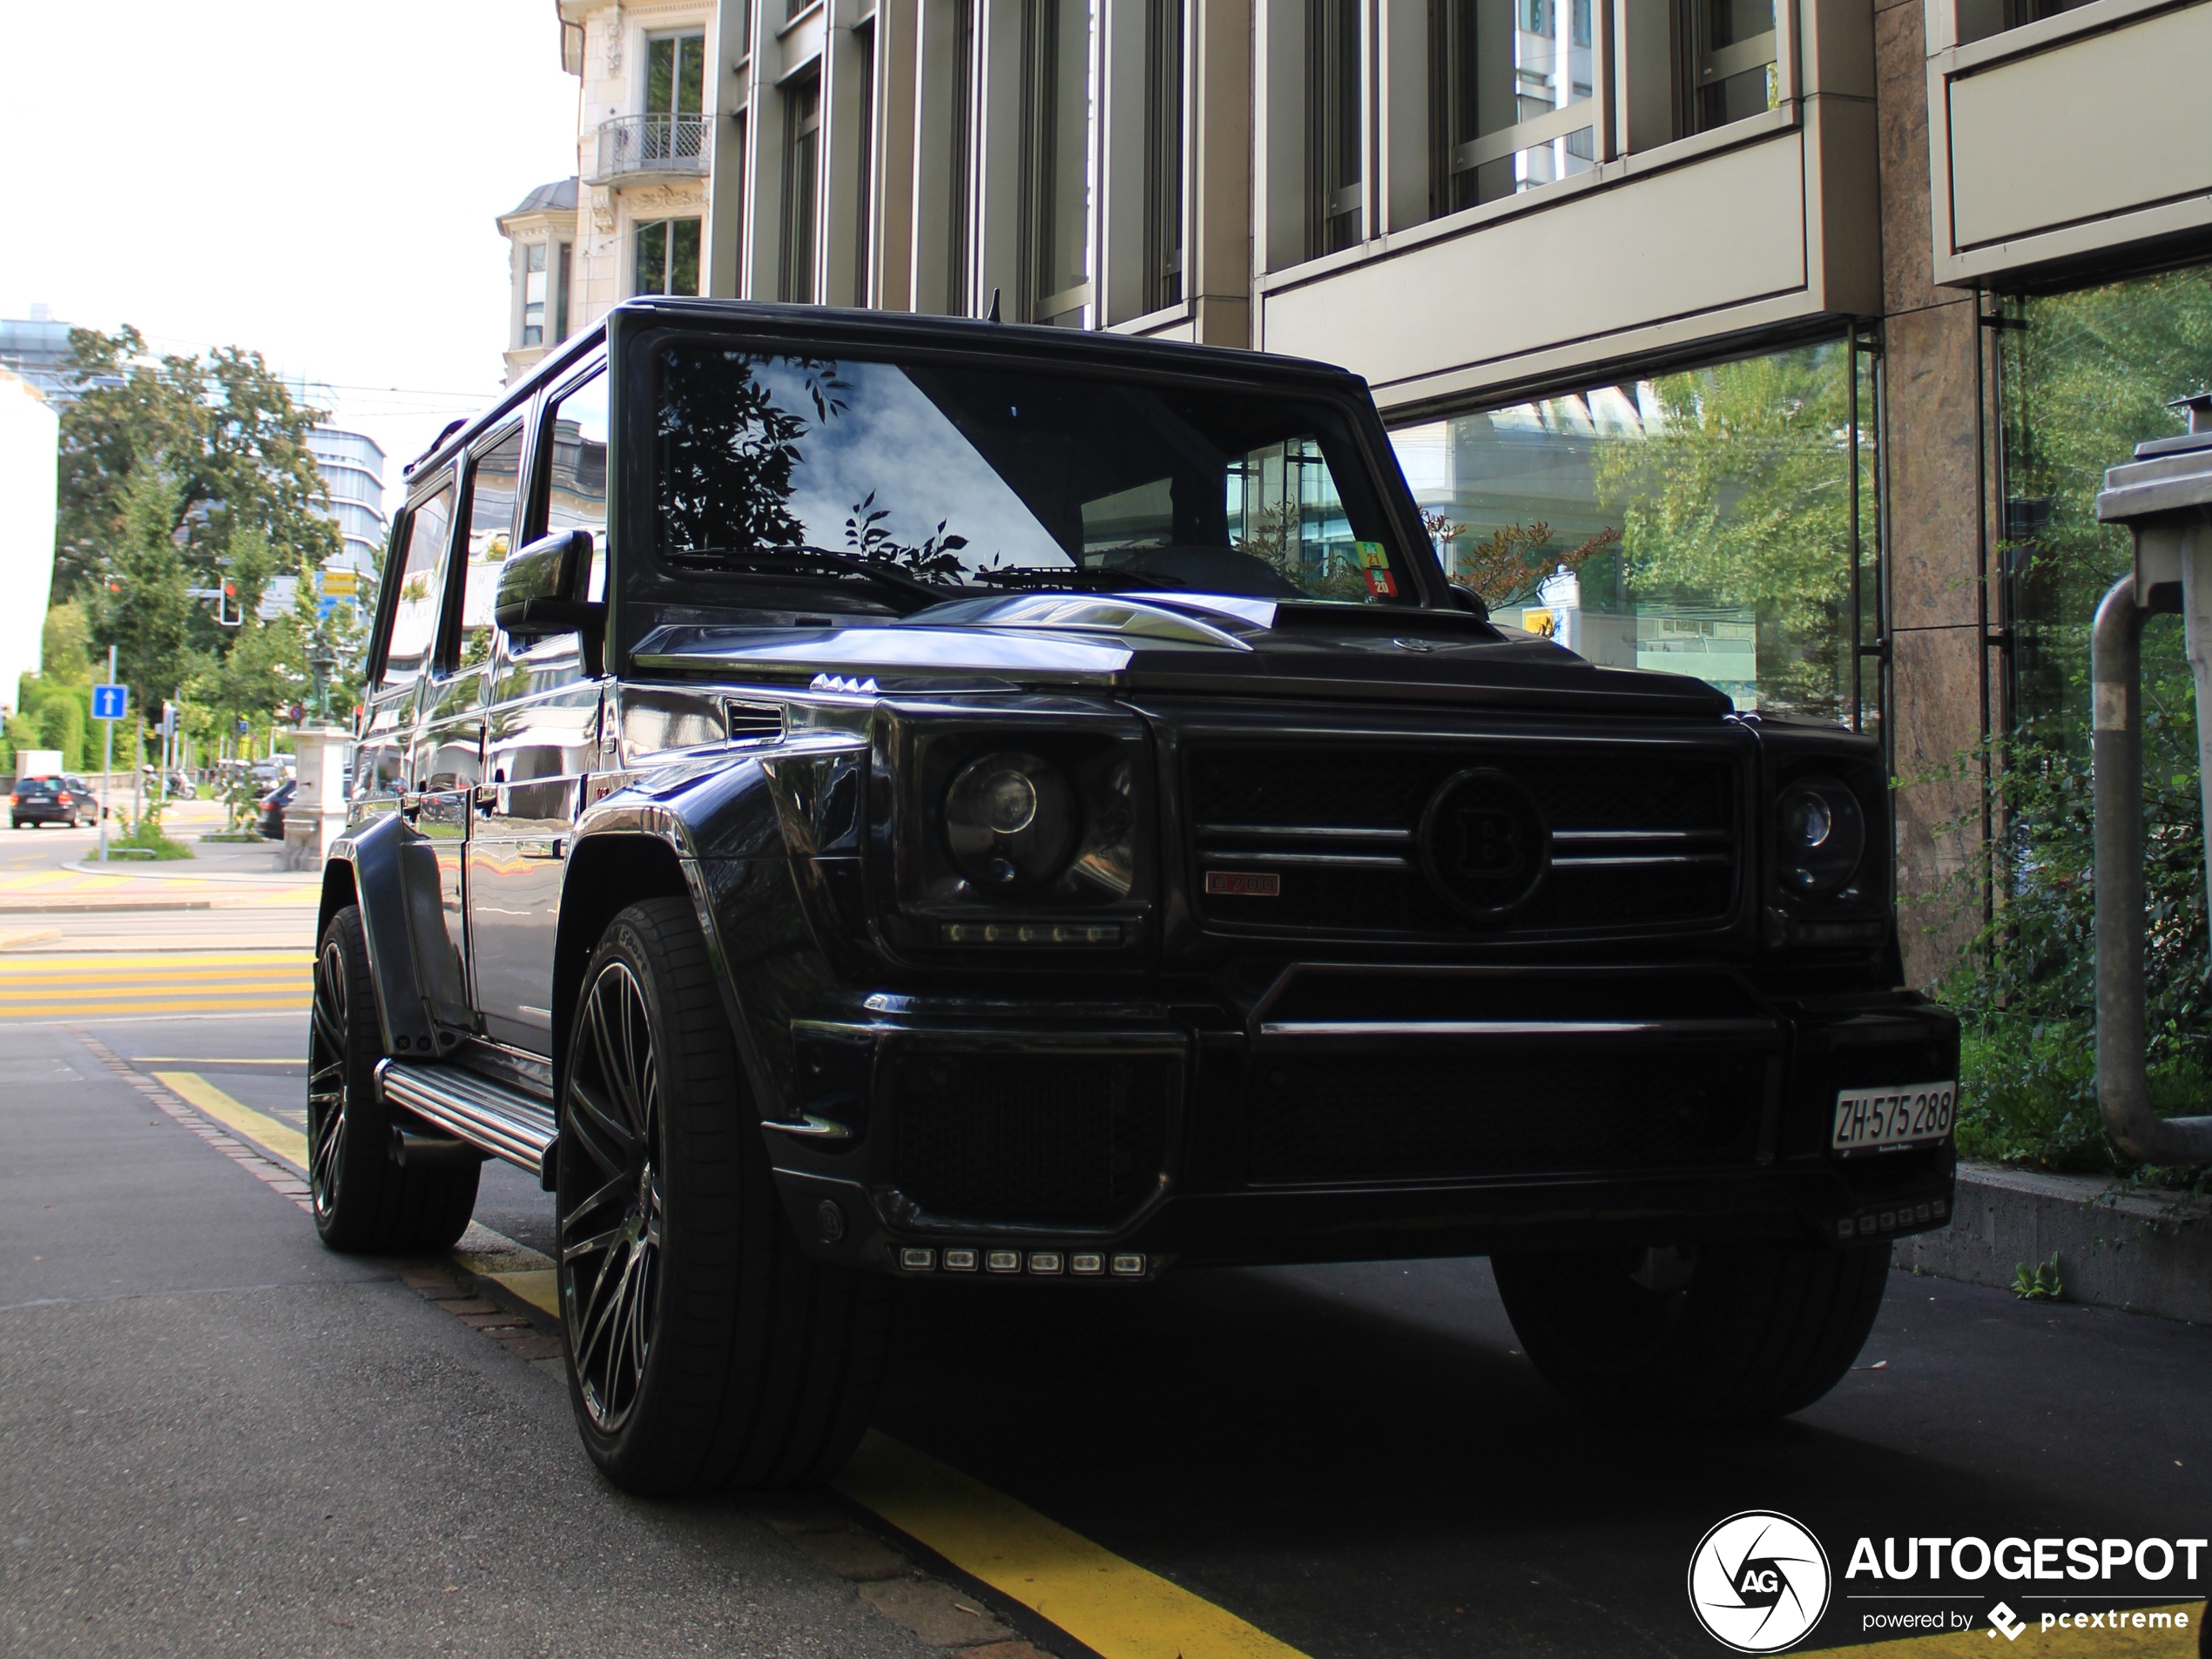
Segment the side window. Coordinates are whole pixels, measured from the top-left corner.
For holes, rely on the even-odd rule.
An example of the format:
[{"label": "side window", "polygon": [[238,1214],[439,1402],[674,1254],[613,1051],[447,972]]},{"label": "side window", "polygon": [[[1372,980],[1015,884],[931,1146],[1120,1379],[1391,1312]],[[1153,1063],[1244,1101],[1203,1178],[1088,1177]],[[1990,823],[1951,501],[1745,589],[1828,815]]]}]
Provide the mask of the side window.
[{"label": "side window", "polygon": [[583,529],[591,533],[594,547],[589,599],[604,598],[608,497],[608,379],[603,372],[565,394],[548,412],[544,428],[550,435],[545,531]]},{"label": "side window", "polygon": [[522,434],[517,427],[499,436],[489,448],[477,451],[471,461],[468,526],[457,624],[448,629],[447,661],[460,670],[488,664],[491,654],[494,606],[499,570],[510,550],[521,469]]},{"label": "side window", "polygon": [[404,548],[393,622],[378,685],[380,690],[393,690],[413,682],[422,669],[435,638],[439,598],[436,580],[450,525],[454,492],[449,482],[415,508],[409,516],[404,531]]}]

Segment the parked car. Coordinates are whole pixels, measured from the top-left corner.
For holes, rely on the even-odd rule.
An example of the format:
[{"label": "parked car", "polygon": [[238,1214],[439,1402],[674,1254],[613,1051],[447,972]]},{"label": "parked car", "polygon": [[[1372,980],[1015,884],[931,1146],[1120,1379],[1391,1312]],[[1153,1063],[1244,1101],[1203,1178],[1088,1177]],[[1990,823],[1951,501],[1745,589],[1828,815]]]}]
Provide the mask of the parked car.
[{"label": "parked car", "polygon": [[287,779],[263,795],[260,799],[256,826],[259,833],[265,839],[281,840],[285,834],[284,814],[296,792],[296,781]]},{"label": "parked car", "polygon": [[1115,1294],[1201,1265],[1487,1254],[1523,1347],[1542,1374],[1594,1413],[1666,1422],[1768,1417],[1811,1404],[1846,1372],[1881,1305],[1893,1240],[1950,1219],[1958,1026],[1905,985],[1892,917],[1890,801],[1877,744],[1841,729],[1743,713],[1698,680],[1589,664],[1447,583],[1364,384],[1320,365],[1097,334],[732,302],[650,299],[624,303],[414,465],[374,635],[347,831],[325,867],[308,1063],[312,1211],[330,1247],[401,1255],[443,1247],[469,1221],[485,1156],[534,1170],[555,1197],[570,1397],[588,1451],[617,1483],[649,1493],[802,1480],[838,1465],[867,1420],[884,1363],[888,1286],[964,1279],[1006,1296]]},{"label": "parked car", "polygon": [[50,822],[71,828],[98,821],[99,811],[96,795],[84,779],[69,775],[18,778],[9,798],[11,827],[40,827]]}]

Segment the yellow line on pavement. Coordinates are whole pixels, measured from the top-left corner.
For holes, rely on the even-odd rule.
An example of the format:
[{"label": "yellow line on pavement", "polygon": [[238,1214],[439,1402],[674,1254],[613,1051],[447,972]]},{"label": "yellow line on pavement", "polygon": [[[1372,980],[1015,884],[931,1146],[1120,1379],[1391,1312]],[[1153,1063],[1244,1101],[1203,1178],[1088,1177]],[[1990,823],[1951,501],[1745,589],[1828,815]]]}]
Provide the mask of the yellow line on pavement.
[{"label": "yellow line on pavement", "polygon": [[307,1146],[302,1132],[248,1107],[192,1072],[159,1071],[152,1076],[190,1104],[213,1117],[236,1133],[304,1172],[307,1166]]},{"label": "yellow line on pavement", "polygon": [[1034,1510],[900,1442],[871,1430],[835,1485],[840,1490],[969,1575],[1022,1603],[1106,1659],[1303,1659],[1299,1651],[1209,1602],[1083,1538]]},{"label": "yellow line on pavement", "polygon": [[200,998],[173,999],[142,998],[96,1001],[81,1000],[22,1004],[0,1002],[0,1020],[28,1020],[76,1017],[104,1019],[125,1016],[151,1018],[165,1015],[280,1014],[302,1012],[309,1006],[305,988],[295,995],[271,995],[255,1000]]},{"label": "yellow line on pavement", "polygon": [[160,1063],[224,1067],[256,1066],[297,1066],[304,1068],[307,1062],[304,1055],[292,1058],[252,1058],[141,1055],[128,1056],[132,1063],[143,1065]]},{"label": "yellow line on pavement", "polygon": [[[2121,1610],[2130,1619],[2137,1612],[2168,1615],[2175,1622],[2165,1629],[2104,1628],[2040,1629],[2039,1615],[2027,1615],[2026,1629],[1995,1650],[2016,1659],[2197,1659],[2202,1602]],[[1824,1649],[1802,1656],[1802,1659],[1833,1659],[1837,1656],[1862,1656],[1868,1659],[1991,1659],[1993,1629],[1979,1629]]]}]

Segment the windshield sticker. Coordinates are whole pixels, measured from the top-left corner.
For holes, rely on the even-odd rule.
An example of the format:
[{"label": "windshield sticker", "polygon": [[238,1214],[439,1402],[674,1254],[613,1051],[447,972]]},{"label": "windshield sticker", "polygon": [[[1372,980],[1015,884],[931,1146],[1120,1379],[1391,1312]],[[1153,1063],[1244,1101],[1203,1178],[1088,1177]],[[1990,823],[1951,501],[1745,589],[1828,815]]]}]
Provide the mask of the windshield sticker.
[{"label": "windshield sticker", "polygon": [[1378,597],[1394,597],[1396,592],[1386,553],[1382,544],[1375,542],[1362,541],[1354,543],[1359,565],[1371,593]]}]

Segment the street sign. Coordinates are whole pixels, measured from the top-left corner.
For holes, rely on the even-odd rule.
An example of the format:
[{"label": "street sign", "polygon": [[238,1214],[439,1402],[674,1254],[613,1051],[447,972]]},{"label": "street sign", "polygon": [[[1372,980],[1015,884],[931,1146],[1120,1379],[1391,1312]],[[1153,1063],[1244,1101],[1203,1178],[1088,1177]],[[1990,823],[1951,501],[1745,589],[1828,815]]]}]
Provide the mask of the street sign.
[{"label": "street sign", "polygon": [[92,686],[92,715],[95,719],[118,720],[125,718],[128,700],[128,687],[123,685],[102,684]]}]

